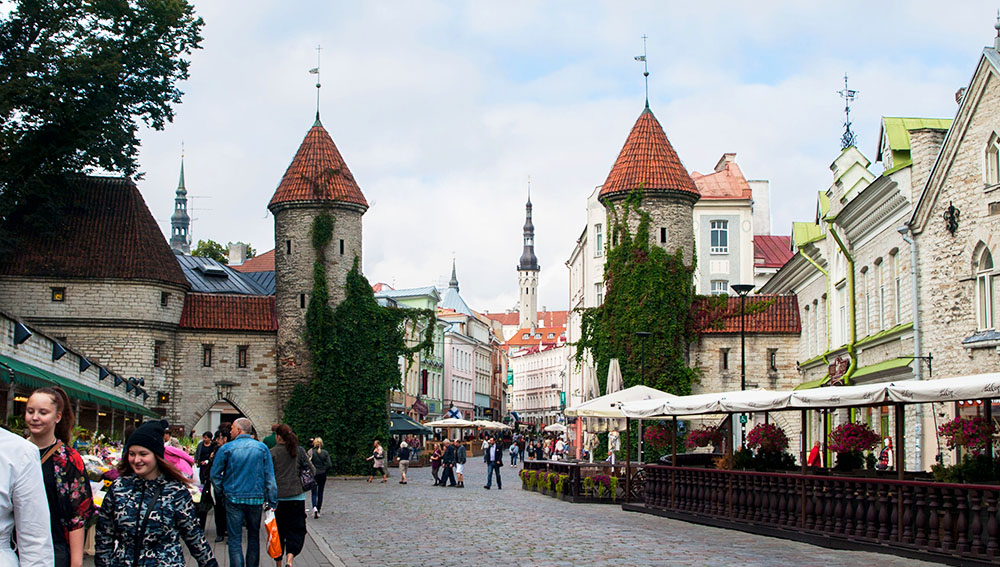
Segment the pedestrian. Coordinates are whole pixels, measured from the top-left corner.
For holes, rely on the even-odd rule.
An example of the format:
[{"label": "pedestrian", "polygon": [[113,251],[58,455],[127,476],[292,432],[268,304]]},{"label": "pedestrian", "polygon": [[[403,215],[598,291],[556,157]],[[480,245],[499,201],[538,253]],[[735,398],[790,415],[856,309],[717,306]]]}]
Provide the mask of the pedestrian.
[{"label": "pedestrian", "polygon": [[[214,490],[226,498],[228,550],[230,567],[259,567],[260,541],[260,525],[262,506],[266,505],[272,508],[277,507],[277,491],[271,454],[265,445],[251,437],[252,425],[248,418],[237,418],[231,428],[231,440],[219,449],[213,462],[211,477]],[[247,545],[245,562],[242,547],[242,533],[246,527]]]},{"label": "pedestrian", "polygon": [[[456,455],[456,448],[447,437],[444,441],[445,449],[442,456],[442,461],[444,469],[439,486],[448,486],[453,487],[457,486],[454,471]],[[450,480],[450,484],[446,481]]]},{"label": "pedestrian", "polygon": [[407,476],[409,464],[410,462],[411,450],[407,441],[401,442],[397,451],[397,455],[398,465],[401,477],[400,484],[407,484]]},{"label": "pedestrian", "polygon": [[[303,488],[300,471],[309,468],[315,477],[315,469],[304,449],[299,446],[297,437],[288,424],[279,424],[274,431],[276,438],[276,446],[270,450],[274,468],[274,477],[277,484],[277,506],[275,512],[276,523],[286,565],[291,566],[295,556],[301,554],[306,534],[306,519],[305,508],[306,492]],[[281,567],[282,561],[280,557],[275,560],[276,567]]]},{"label": "pedestrian", "polygon": [[365,460],[372,461],[372,473],[367,480],[367,482],[371,483],[377,470],[382,476],[381,484],[387,482],[387,477],[385,461],[385,452],[380,443],[376,438],[373,444],[373,453]]},{"label": "pedestrian", "polygon": [[323,502],[323,499],[328,472],[332,467],[332,461],[328,452],[323,449],[323,439],[317,436],[313,441],[313,447],[310,453],[310,459],[316,471],[315,477],[316,483],[311,492],[314,518],[319,518]]},{"label": "pedestrian", "polygon": [[491,488],[493,475],[495,471],[497,483],[497,489],[502,491],[502,483],[500,473],[500,467],[502,467],[502,462],[503,450],[501,445],[491,438],[485,453],[485,458],[487,465],[487,482],[484,488],[488,490]]},{"label": "pedestrian", "polygon": [[455,466],[455,472],[457,476],[457,487],[464,487],[464,467],[467,461],[467,449],[465,443],[459,442],[456,447]]},{"label": "pedestrian", "polygon": [[434,486],[438,486],[442,484],[439,476],[439,472],[442,461],[442,452],[440,447],[435,447],[430,457],[431,469],[432,475],[434,479]]},{"label": "pedestrian", "polygon": [[200,567],[219,567],[199,525],[197,514],[188,488],[191,482],[164,459],[164,429],[162,421],[150,421],[142,425],[127,439],[118,468],[119,477],[108,490],[99,512],[95,536],[95,567],[185,567],[185,559],[180,540],[186,544],[192,557]]},{"label": "pedestrian", "polygon": [[215,447],[211,431],[206,431],[203,434],[201,443],[197,446],[194,459],[198,466],[199,482],[202,486],[201,498],[198,507],[199,522],[203,531],[205,529],[209,510],[213,507],[214,503],[212,497],[210,477],[212,459]]},{"label": "pedestrian", "polygon": [[519,453],[519,449],[517,443],[511,443],[509,451],[510,451],[511,462],[511,466],[516,466],[518,458]]},{"label": "pedestrian", "polygon": [[211,467],[214,463],[215,458],[223,445],[228,442],[228,435],[224,436],[217,431],[213,439],[213,444],[210,456],[210,461],[208,469],[208,486],[211,487],[211,494],[215,510],[214,515],[215,519],[216,535],[215,542],[218,543],[223,541],[228,532],[226,501],[225,494],[214,488],[211,478]]},{"label": "pedestrian", "polygon": [[42,474],[48,507],[55,567],[78,567],[82,566],[85,531],[86,524],[96,513],[84,464],[80,454],[70,446],[71,433],[74,423],[74,417],[68,397],[60,387],[36,389],[26,402],[25,419],[29,433],[28,440],[36,446],[40,455]]},{"label": "pedestrian", "polygon": [[188,479],[193,479],[193,469],[192,467],[195,462],[194,458],[182,447],[177,439],[172,437],[168,427],[165,425],[164,443],[165,451],[165,460],[175,467],[179,471]]},{"label": "pedestrian", "polygon": [[[38,447],[5,429],[0,428],[0,565],[8,567],[50,567],[55,564],[53,550],[49,510]],[[11,544],[11,534],[14,529],[17,533],[17,554]]]}]

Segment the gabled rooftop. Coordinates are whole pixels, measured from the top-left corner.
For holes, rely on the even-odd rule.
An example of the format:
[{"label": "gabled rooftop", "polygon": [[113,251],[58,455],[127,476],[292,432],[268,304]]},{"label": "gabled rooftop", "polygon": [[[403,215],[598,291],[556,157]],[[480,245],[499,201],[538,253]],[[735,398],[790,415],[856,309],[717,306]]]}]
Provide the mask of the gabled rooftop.
[{"label": "gabled rooftop", "polygon": [[[772,333],[797,334],[801,332],[801,324],[796,295],[761,295],[748,296],[746,303],[749,311],[745,317],[745,329],[747,333]],[[740,297],[728,295],[726,304],[719,312],[704,308],[706,300],[692,306],[695,311],[695,327],[703,334],[739,334],[741,316]],[[764,308],[757,310],[748,308],[756,303],[764,303]]]},{"label": "gabled rooftop", "polygon": [[757,235],[753,237],[754,253],[754,263],[755,267],[767,268],[779,268],[785,264],[793,255],[791,248],[791,236],[765,235]]},{"label": "gabled rooftop", "polygon": [[641,187],[645,192],[666,192],[686,194],[695,198],[699,197],[699,192],[676,152],[670,143],[661,125],[647,106],[639,116],[600,191],[600,196],[602,200],[615,195],[626,195],[633,190]]},{"label": "gabled rooftop", "polygon": [[296,202],[306,203],[325,202],[334,202],[351,205],[364,212],[368,207],[368,203],[332,139],[317,117],[316,122],[306,135],[291,163],[285,173],[268,206],[272,213],[277,206]]},{"label": "gabled rooftop", "polygon": [[188,293],[185,297],[184,305],[179,325],[182,328],[206,330],[269,331],[277,331],[277,322],[274,296],[258,296]]},{"label": "gabled rooftop", "polygon": [[735,153],[727,153],[720,159],[713,172],[708,174],[702,174],[694,171],[691,176],[702,199],[752,199],[752,189],[735,160]]},{"label": "gabled rooftop", "polygon": [[274,249],[273,249],[246,260],[243,264],[231,267],[242,273],[275,271],[275,264]]},{"label": "gabled rooftop", "polygon": [[176,260],[180,266],[193,292],[253,295],[268,295],[268,290],[248,274],[241,273],[213,259],[181,254],[176,254]]}]

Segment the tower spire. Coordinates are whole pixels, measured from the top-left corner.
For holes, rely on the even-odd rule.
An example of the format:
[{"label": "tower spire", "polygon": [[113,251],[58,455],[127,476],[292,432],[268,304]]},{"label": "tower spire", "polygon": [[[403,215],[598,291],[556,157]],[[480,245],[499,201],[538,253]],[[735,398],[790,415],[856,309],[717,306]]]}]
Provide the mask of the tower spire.
[{"label": "tower spire", "polygon": [[540,270],[534,251],[534,228],[532,220],[532,204],[530,198],[530,176],[528,186],[528,199],[525,206],[526,211],[525,222],[523,228],[523,251],[517,268],[519,279],[520,294],[519,313],[519,327],[534,330],[537,326],[537,296],[538,274]]},{"label": "tower spire", "polygon": [[647,59],[646,48],[646,42],[649,37],[644,34],[641,37],[643,41],[643,55],[633,57],[635,61],[643,62],[644,66],[644,70],[643,74],[645,82],[645,107],[649,109],[648,84],[648,76],[649,76]]},{"label": "tower spire", "polygon": [[844,89],[837,92],[845,101],[845,119],[844,126],[845,130],[841,140],[841,144],[842,150],[856,145],[856,135],[851,129],[852,124],[850,120],[850,105],[855,99],[859,91],[848,88],[848,76],[845,71],[844,80]]},{"label": "tower spire", "polygon": [[190,252],[190,218],[187,212],[187,193],[185,184],[184,165],[184,154],[182,148],[181,163],[178,185],[176,189],[174,210],[171,216],[171,232],[169,243],[172,249],[186,254]]},{"label": "tower spire", "polygon": [[321,125],[320,118],[320,91],[321,87],[320,74],[320,63],[322,46],[318,45],[316,49],[317,53],[317,66],[309,70],[309,74],[316,74],[316,116],[315,125]]},{"label": "tower spire", "polygon": [[453,264],[451,278],[449,282],[449,288],[453,288],[457,291],[459,288],[459,283],[457,278],[456,263],[455,257],[453,259]]}]

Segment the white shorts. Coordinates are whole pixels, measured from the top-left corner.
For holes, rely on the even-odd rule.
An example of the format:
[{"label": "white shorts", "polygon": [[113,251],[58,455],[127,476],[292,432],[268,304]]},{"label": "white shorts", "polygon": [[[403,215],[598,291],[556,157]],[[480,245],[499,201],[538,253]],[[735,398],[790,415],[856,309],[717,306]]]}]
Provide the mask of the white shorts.
[{"label": "white shorts", "polygon": [[455,473],[458,474],[463,474],[464,470],[464,464],[462,463],[456,463],[455,466]]}]

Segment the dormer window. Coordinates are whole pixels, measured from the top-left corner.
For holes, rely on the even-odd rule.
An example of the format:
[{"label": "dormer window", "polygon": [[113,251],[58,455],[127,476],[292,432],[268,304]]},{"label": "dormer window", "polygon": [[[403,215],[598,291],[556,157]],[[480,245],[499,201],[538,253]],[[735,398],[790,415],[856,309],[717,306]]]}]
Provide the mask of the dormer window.
[{"label": "dormer window", "polygon": [[522,340],[526,340],[530,338],[530,334],[528,333],[524,333],[522,336]]}]

